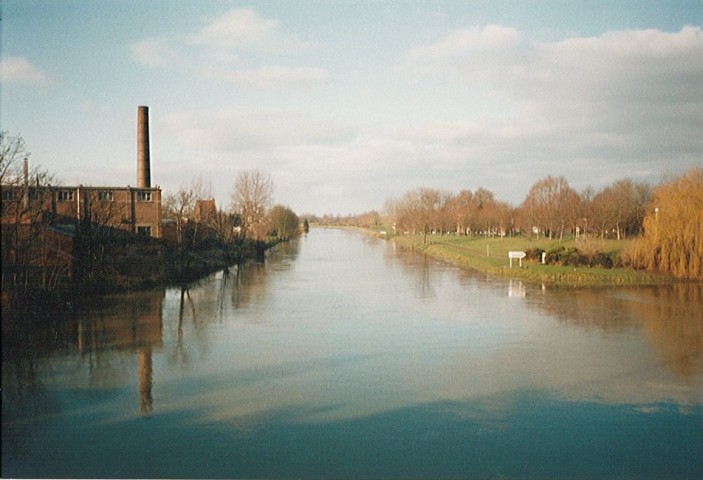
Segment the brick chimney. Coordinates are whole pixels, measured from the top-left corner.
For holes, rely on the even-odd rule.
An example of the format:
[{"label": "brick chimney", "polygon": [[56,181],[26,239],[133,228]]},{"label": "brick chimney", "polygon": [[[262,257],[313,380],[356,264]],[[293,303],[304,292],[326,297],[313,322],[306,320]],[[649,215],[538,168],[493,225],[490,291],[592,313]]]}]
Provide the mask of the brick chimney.
[{"label": "brick chimney", "polygon": [[137,188],[151,188],[150,169],[150,157],[149,134],[149,129],[148,106],[138,106],[138,113],[137,138]]}]

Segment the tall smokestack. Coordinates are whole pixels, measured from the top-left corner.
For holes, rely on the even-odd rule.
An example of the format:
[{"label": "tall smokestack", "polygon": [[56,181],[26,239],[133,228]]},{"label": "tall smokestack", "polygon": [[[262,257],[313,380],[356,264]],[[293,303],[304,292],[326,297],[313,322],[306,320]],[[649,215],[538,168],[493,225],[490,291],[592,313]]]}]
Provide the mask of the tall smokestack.
[{"label": "tall smokestack", "polygon": [[24,159],[24,171],[23,169],[24,177],[24,186],[27,187],[29,186],[29,160],[26,156]]},{"label": "tall smokestack", "polygon": [[137,188],[150,188],[151,184],[150,177],[150,159],[149,132],[148,106],[138,106],[138,113],[137,140]]}]

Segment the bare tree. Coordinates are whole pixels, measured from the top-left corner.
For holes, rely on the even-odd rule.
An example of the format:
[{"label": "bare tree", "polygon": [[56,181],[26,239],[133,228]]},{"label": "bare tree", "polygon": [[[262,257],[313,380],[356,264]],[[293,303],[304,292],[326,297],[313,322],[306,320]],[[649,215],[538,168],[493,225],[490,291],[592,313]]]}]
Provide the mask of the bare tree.
[{"label": "bare tree", "polygon": [[231,193],[231,203],[230,207],[233,213],[239,215],[241,223],[241,235],[245,237],[250,236],[256,240],[262,239],[266,235],[265,226],[266,215],[272,203],[274,185],[270,175],[260,170],[243,170],[238,175]]},{"label": "bare tree", "polygon": [[651,188],[647,184],[634,182],[630,179],[623,179],[615,182],[594,196],[592,203],[595,218],[601,228],[601,237],[605,237],[609,232],[614,231],[618,240],[624,236],[636,234],[640,232],[645,214],[645,210],[651,199]]},{"label": "bare tree", "polygon": [[28,163],[29,154],[26,150],[25,143],[21,136],[0,131],[0,177],[2,228],[3,289],[12,289],[21,295],[26,294],[31,287],[38,286],[44,288],[54,287],[64,278],[68,276],[68,262],[58,260],[60,255],[55,243],[48,240],[49,230],[53,224],[53,218],[49,211],[50,201],[48,186],[53,180],[53,176],[44,170],[37,168],[30,169]]},{"label": "bare tree", "polygon": [[472,214],[474,230],[482,232],[485,237],[493,234],[494,225],[500,222],[495,220],[498,218],[494,193],[484,188],[479,188],[474,193],[473,197]]},{"label": "bare tree", "polygon": [[20,135],[11,135],[6,131],[0,131],[0,184],[3,186],[17,185],[21,183],[22,179],[22,167],[21,163],[24,159],[29,157],[24,140]]},{"label": "bare tree", "polygon": [[[190,183],[182,184],[176,192],[170,192],[166,194],[164,201],[164,208],[166,217],[175,220],[176,224],[177,244],[182,246],[184,242],[184,227],[187,220],[193,218],[195,205],[198,200],[202,200],[211,199],[213,195],[211,183],[203,179],[201,175],[192,179]],[[197,239],[198,226],[194,224],[193,229],[191,243],[194,245]]]},{"label": "bare tree", "polygon": [[397,222],[402,226],[404,230],[411,231],[413,234],[419,230],[423,235],[423,243],[426,243],[427,234],[433,229],[437,229],[441,227],[441,222],[439,213],[444,201],[449,195],[445,192],[435,189],[422,187],[407,193],[400,201],[399,216]]},{"label": "bare tree", "polygon": [[523,208],[532,225],[538,227],[548,235],[551,240],[558,229],[559,235],[563,238],[564,231],[568,221],[575,215],[575,205],[577,204],[578,194],[570,188],[565,178],[549,176],[540,180],[533,185],[523,203]]},{"label": "bare tree", "polygon": [[175,192],[170,192],[165,195],[164,204],[165,217],[175,221],[176,227],[176,238],[178,246],[183,245],[183,229],[186,218],[192,214],[195,203],[195,197],[193,191],[189,188],[182,186]]},{"label": "bare tree", "polygon": [[238,215],[218,210],[215,216],[215,223],[214,227],[217,241],[222,251],[223,257],[228,264],[236,263],[238,265],[243,262],[246,252],[246,246],[243,238],[240,234],[240,220]]},{"label": "bare tree", "polygon": [[451,208],[456,221],[456,232],[465,235],[472,231],[471,224],[474,201],[474,193],[470,190],[466,189],[460,191],[458,195],[454,196],[451,200]]},{"label": "bare tree", "polygon": [[614,215],[611,213],[615,202],[614,196],[614,192],[612,188],[606,188],[594,195],[594,196],[591,202],[591,207],[593,214],[593,218],[595,223],[598,227],[601,239],[605,238],[612,224],[611,220]]},{"label": "bare tree", "polygon": [[300,222],[298,216],[288,207],[280,205],[276,205],[269,211],[270,222],[276,235],[279,240],[286,241],[298,236],[300,232]]},{"label": "bare tree", "polygon": [[455,230],[459,233],[466,234],[476,231],[481,231],[487,234],[504,231],[512,225],[512,209],[506,204],[495,201],[493,193],[485,189],[481,188],[474,193],[469,190],[462,190],[457,196],[447,191],[429,188],[419,188],[405,194],[401,199],[386,199],[385,211],[395,223],[396,227],[413,234],[423,232],[423,242],[426,242],[426,234],[430,232],[446,233]]},{"label": "bare tree", "polygon": [[196,200],[204,200],[213,198],[213,187],[211,181],[203,179],[202,175],[198,175],[191,180],[190,185]]},{"label": "bare tree", "polygon": [[81,246],[79,250],[81,254],[81,268],[86,280],[93,280],[100,277],[106,271],[115,237],[125,234],[115,226],[119,224],[119,219],[126,217],[128,208],[124,203],[112,201],[112,196],[101,197],[100,192],[86,192],[84,199],[84,211],[81,220],[80,238]]},{"label": "bare tree", "polygon": [[593,187],[588,186],[579,194],[579,204],[577,217],[577,226],[581,227],[584,235],[588,235],[593,223],[595,215],[593,201],[595,194]]}]

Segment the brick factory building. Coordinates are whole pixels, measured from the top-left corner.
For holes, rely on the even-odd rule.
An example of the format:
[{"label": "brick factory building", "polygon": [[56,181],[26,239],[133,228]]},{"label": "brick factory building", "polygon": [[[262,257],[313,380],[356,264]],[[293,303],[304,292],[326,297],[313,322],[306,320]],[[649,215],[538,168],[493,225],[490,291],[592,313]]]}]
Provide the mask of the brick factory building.
[{"label": "brick factory building", "polygon": [[2,185],[2,224],[26,223],[32,221],[38,210],[43,220],[56,224],[85,224],[118,229],[133,234],[160,238],[162,234],[162,193],[159,187],[150,187],[150,172],[148,111],[148,107],[140,106],[138,110],[137,165],[137,186],[115,187],[67,186],[32,186],[26,174],[24,184]]},{"label": "brick factory building", "polygon": [[108,187],[39,185],[38,180],[30,181],[28,163],[25,158],[24,178],[13,178],[13,183],[0,185],[1,195],[2,253],[3,281],[7,275],[16,275],[21,269],[40,270],[44,276],[47,271],[68,277],[92,264],[100,252],[93,251],[108,239],[126,235],[161,238],[163,234],[162,219],[162,192],[160,188],[151,186],[149,143],[148,108],[141,105],[138,109],[137,161],[137,185]]}]

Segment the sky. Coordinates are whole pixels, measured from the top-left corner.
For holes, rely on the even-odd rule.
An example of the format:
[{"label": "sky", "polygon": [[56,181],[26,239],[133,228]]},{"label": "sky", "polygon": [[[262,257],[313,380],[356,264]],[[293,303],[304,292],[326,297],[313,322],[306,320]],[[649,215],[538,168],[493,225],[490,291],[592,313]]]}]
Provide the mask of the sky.
[{"label": "sky", "polygon": [[486,188],[498,199],[519,206],[534,183],[547,175],[564,176],[573,188],[599,190],[624,177],[653,184],[703,164],[703,1],[338,0],[256,1],[1,0],[0,129],[24,137],[32,164],[52,172],[63,185],[135,185],[137,106],[149,106],[152,183],[171,193],[199,176],[211,183],[219,207],[226,207],[239,171],[258,169],[270,174],[275,186],[274,202],[290,207],[298,214],[353,214],[382,209],[385,201],[422,186],[452,191]]}]

